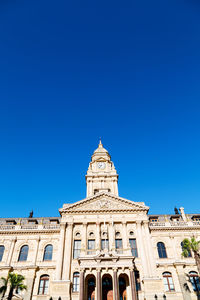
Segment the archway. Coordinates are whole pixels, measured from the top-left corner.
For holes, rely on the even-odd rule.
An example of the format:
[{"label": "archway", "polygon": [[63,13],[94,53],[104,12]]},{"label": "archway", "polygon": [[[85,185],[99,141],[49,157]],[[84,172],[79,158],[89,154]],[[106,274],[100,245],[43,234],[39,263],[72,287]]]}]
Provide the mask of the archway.
[{"label": "archway", "polygon": [[87,300],[95,300],[95,289],[96,285],[95,278],[92,274],[92,276],[89,276],[87,279]]},{"label": "archway", "polygon": [[102,300],[113,300],[113,288],[112,277],[109,275],[107,274],[103,276],[102,283]]},{"label": "archway", "polygon": [[127,300],[127,287],[129,284],[128,280],[128,276],[125,274],[123,274],[119,276],[119,299],[122,300]]}]

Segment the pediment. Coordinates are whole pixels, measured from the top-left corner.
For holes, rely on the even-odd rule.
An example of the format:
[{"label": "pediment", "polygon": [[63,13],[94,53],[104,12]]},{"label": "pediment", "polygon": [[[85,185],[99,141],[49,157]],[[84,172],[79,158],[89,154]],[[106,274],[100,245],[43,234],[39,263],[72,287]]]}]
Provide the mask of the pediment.
[{"label": "pediment", "polygon": [[104,212],[125,212],[148,211],[149,207],[145,206],[145,204],[140,202],[135,202],[104,192],[102,192],[72,204],[64,204],[62,209],[60,211],[61,215],[63,213],[81,213],[88,212],[86,213],[93,212],[99,213]]}]

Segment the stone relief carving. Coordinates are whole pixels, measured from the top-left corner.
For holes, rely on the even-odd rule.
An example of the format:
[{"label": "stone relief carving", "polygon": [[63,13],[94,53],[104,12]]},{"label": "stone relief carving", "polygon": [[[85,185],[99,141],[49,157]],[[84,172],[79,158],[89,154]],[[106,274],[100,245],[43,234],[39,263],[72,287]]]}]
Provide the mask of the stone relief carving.
[{"label": "stone relief carving", "polygon": [[124,203],[121,201],[116,199],[116,200],[111,199],[107,198],[103,198],[101,199],[91,200],[90,202],[82,203],[79,205],[75,206],[71,208],[73,211],[77,211],[94,210],[117,210],[123,210],[138,209],[138,208],[141,209],[137,206],[134,206],[134,204]]}]

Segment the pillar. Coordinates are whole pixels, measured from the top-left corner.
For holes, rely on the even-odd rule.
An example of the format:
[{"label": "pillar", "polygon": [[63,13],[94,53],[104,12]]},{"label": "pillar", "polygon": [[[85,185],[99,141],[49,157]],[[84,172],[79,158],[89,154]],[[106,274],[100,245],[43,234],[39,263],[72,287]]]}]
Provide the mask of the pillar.
[{"label": "pillar", "polygon": [[131,290],[132,300],[137,300],[136,284],[135,281],[135,274],[133,269],[130,269],[130,280]]},{"label": "pillar", "polygon": [[79,300],[84,300],[84,270],[81,270],[80,275],[80,285],[79,296]]},{"label": "pillar", "polygon": [[11,244],[9,248],[10,248],[10,249],[7,259],[7,265],[10,266],[12,261],[12,258],[14,250],[15,245],[17,238],[15,237],[13,237],[11,241]]},{"label": "pillar", "polygon": [[59,245],[59,249],[57,257],[56,274],[56,280],[61,280],[62,274],[62,270],[63,256],[64,248],[65,232],[65,223],[61,223],[60,226],[61,226],[60,229],[60,236]]},{"label": "pillar", "polygon": [[109,249],[110,251],[114,251],[115,247],[115,235],[113,222],[110,222],[109,225],[109,237],[108,235],[109,241]]},{"label": "pillar", "polygon": [[97,300],[101,300],[101,270],[99,269],[97,269]]},{"label": "pillar", "polygon": [[37,258],[39,245],[40,239],[40,237],[37,237],[36,244],[37,242],[36,246],[36,250],[34,260],[33,259],[35,266],[37,263]]},{"label": "pillar", "polygon": [[101,245],[100,230],[100,224],[99,220],[96,224],[96,246],[98,253],[101,249]]},{"label": "pillar", "polygon": [[72,246],[73,240],[72,236],[73,228],[73,223],[68,221],[66,231],[65,236],[66,234],[65,241],[64,259],[63,268],[63,272],[62,279],[65,280],[70,280],[71,261],[72,251]]},{"label": "pillar", "polygon": [[84,256],[86,254],[87,246],[87,222],[84,222],[82,226],[82,232],[81,247],[81,256]]},{"label": "pillar", "polygon": [[119,300],[119,289],[118,282],[117,273],[117,269],[114,269],[113,274],[113,282],[114,296],[114,300]]},{"label": "pillar", "polygon": [[137,229],[137,240],[138,250],[139,250],[138,252],[139,256],[141,259],[142,266],[144,275],[144,277],[148,277],[147,261],[144,249],[144,245],[143,241],[142,232],[141,221],[136,221]]},{"label": "pillar", "polygon": [[149,229],[148,224],[149,223],[146,219],[146,221],[143,221],[143,230],[145,239],[145,243],[146,247],[145,248],[146,252],[147,260],[149,263],[149,273],[151,277],[155,277],[156,271],[156,264],[153,251],[153,247],[151,242]]},{"label": "pillar", "polygon": [[123,234],[123,241],[122,239],[123,243],[123,253],[126,254],[130,248],[128,243],[127,232],[127,224],[124,220],[122,224],[123,228],[122,230]]},{"label": "pillar", "polygon": [[171,233],[169,236],[169,237],[171,245],[171,246],[173,250],[174,257],[172,257],[176,259],[174,260],[178,260],[178,257],[176,249],[176,245],[174,237]]}]

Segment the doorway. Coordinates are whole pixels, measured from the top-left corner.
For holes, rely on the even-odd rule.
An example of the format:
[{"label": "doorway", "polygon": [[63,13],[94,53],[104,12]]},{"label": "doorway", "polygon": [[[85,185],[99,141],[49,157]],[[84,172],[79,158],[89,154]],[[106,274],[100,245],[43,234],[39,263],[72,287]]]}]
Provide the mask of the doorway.
[{"label": "doorway", "polygon": [[109,275],[105,275],[102,280],[102,300],[113,300],[113,290],[112,277]]},{"label": "doorway", "polygon": [[91,300],[95,300],[95,279],[92,275],[92,277],[88,278],[87,284],[88,290],[87,292],[88,298],[86,299]]}]

